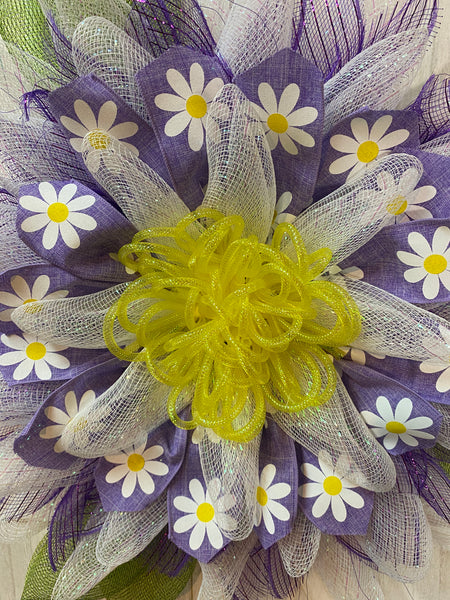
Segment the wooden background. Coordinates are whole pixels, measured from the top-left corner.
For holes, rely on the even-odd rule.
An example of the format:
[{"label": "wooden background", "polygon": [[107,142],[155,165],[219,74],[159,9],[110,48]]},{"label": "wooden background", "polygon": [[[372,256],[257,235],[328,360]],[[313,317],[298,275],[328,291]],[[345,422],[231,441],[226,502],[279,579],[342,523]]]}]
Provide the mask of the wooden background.
[{"label": "wooden background", "polygon": [[[385,600],[443,600],[450,597],[450,551],[445,552],[437,546],[434,552],[433,563],[425,579],[413,585],[406,585],[395,582],[386,577],[381,579],[385,596]],[[20,600],[27,566],[36,545],[40,539],[41,535],[35,535],[28,538],[8,544],[2,542],[0,537],[0,600]],[[406,92],[407,98],[412,99],[416,96],[421,86],[431,73],[450,72],[450,54],[449,50],[450,28],[450,0],[440,0],[443,7],[441,19],[441,28],[433,44],[427,52],[421,68]],[[313,569],[306,579],[305,584],[299,594],[298,600],[331,600],[321,581],[318,573]],[[196,600],[201,578],[196,573],[182,596],[182,600]],[[374,3],[384,3],[383,0],[373,0]],[[391,2],[395,0],[385,0]]]}]

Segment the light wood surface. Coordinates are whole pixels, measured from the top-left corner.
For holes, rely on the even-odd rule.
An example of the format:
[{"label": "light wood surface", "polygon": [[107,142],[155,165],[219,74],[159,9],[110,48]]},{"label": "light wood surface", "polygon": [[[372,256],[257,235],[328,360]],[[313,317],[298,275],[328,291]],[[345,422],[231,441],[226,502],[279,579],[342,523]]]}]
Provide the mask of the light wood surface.
[{"label": "light wood surface", "polygon": [[[450,597],[450,552],[444,552],[436,545],[432,565],[425,579],[413,585],[406,585],[395,582],[386,577],[382,579],[382,583],[385,600],[445,600]],[[33,550],[42,536],[35,535],[9,544],[0,542],[0,600],[20,600],[24,582],[27,566]],[[441,28],[433,44],[428,51],[419,72],[407,91],[408,98],[413,99],[423,83],[431,73],[450,72],[449,40],[450,36],[450,0],[440,0],[443,7]],[[331,600],[321,581],[318,573],[313,569],[306,579],[305,583],[299,595],[297,600]],[[197,572],[185,590],[181,600],[196,600],[200,583]]]}]

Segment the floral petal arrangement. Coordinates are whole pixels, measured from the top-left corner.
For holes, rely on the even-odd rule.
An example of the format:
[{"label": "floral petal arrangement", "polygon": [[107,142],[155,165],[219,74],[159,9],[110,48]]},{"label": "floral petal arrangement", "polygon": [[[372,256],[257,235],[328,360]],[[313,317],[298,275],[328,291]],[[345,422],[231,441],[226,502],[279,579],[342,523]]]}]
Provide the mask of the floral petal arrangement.
[{"label": "floral petal arrangement", "polygon": [[242,2],[181,0],[5,0],[0,11],[0,199],[1,203],[0,346],[0,536],[7,539],[47,528],[30,564],[22,600],[176,600],[199,563],[203,579],[198,598],[236,600],[295,597],[314,564],[334,598],[381,600],[380,573],[407,584],[424,577],[431,562],[433,543],[448,541],[450,517],[450,227],[449,223],[450,151],[449,79],[432,75],[412,104],[402,109],[403,92],[439,26],[438,0],[409,0],[373,8],[361,0],[246,0]]}]

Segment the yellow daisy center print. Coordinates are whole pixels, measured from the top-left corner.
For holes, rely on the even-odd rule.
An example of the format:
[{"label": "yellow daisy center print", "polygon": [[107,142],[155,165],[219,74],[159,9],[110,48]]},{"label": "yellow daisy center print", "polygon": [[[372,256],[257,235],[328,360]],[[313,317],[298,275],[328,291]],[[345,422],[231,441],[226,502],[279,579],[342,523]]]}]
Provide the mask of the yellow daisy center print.
[{"label": "yellow daisy center print", "polygon": [[110,136],[106,132],[96,129],[89,133],[87,137],[92,148],[99,150],[103,150],[107,149],[110,143]]},{"label": "yellow daisy center print", "polygon": [[57,223],[60,223],[66,220],[69,214],[69,210],[65,204],[60,202],[55,202],[50,205],[47,210],[47,214],[50,220]]},{"label": "yellow daisy center print", "polygon": [[195,94],[189,97],[186,101],[186,110],[191,117],[199,119],[205,115],[207,111],[207,104],[204,98],[200,95]]},{"label": "yellow daisy center print", "polygon": [[404,424],[397,421],[391,421],[386,424],[386,430],[391,433],[398,434],[406,433],[407,429]]},{"label": "yellow daisy center print", "polygon": [[428,273],[433,274],[439,274],[443,272],[447,267],[447,261],[444,256],[437,254],[432,254],[424,260],[424,268]]},{"label": "yellow daisy center print", "polygon": [[270,129],[276,133],[281,134],[287,131],[289,126],[288,121],[285,116],[279,113],[274,113],[268,116],[267,125]]},{"label": "yellow daisy center print", "polygon": [[215,513],[213,506],[209,502],[204,502],[199,505],[196,512],[197,517],[202,523],[207,523],[213,520]]},{"label": "yellow daisy center print", "polygon": [[26,354],[29,359],[34,360],[40,360],[45,356],[46,352],[46,348],[42,343],[38,342],[33,342],[27,346],[26,350]]},{"label": "yellow daisy center print", "polygon": [[394,199],[387,205],[386,209],[388,213],[397,216],[404,213],[407,207],[407,202],[404,196],[399,196]]},{"label": "yellow daisy center print", "polygon": [[329,476],[324,479],[323,485],[324,491],[328,494],[332,496],[338,495],[341,491],[343,486],[341,481],[338,477],[334,476]]},{"label": "yellow daisy center print", "polygon": [[261,506],[265,506],[267,504],[268,500],[268,495],[266,491],[260,486],[258,486],[257,491],[257,501]]},{"label": "yellow daisy center print", "polygon": [[135,453],[129,456],[127,461],[127,465],[130,470],[130,471],[137,472],[142,470],[145,464],[145,461],[142,455]]},{"label": "yellow daisy center print", "polygon": [[369,140],[361,143],[357,151],[357,157],[360,162],[367,163],[371,162],[376,159],[379,153],[379,148],[378,144],[374,142]]}]

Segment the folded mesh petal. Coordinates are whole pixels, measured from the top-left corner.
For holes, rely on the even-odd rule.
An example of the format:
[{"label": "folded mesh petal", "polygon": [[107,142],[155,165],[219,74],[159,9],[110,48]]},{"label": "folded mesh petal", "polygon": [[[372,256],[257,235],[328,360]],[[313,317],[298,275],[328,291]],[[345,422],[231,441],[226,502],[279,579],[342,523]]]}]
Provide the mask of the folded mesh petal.
[{"label": "folded mesh petal", "polygon": [[108,567],[117,566],[130,560],[146,548],[167,523],[167,496],[165,492],[161,497],[141,511],[133,512],[109,512],[98,538],[96,550],[96,557],[101,564]]},{"label": "folded mesh petal", "polygon": [[275,179],[271,155],[261,124],[254,113],[250,103],[235,85],[229,84],[223,87],[209,107],[206,125],[206,139],[209,169],[209,180],[206,194],[201,206],[216,209],[226,215],[239,215],[243,217],[246,226],[245,235],[255,234],[261,242],[265,242],[272,223],[275,204]]},{"label": "folded mesh petal", "polygon": [[302,511],[298,508],[298,512],[290,533],[282,539],[278,541],[278,546],[284,567],[289,575],[293,577],[300,577],[308,573],[315,561],[319,548],[321,533],[319,529],[311,522],[306,517]]}]

